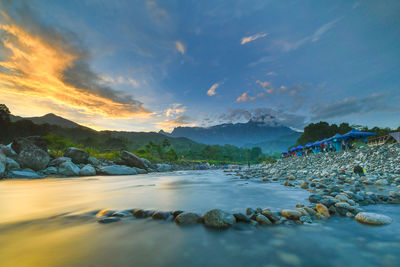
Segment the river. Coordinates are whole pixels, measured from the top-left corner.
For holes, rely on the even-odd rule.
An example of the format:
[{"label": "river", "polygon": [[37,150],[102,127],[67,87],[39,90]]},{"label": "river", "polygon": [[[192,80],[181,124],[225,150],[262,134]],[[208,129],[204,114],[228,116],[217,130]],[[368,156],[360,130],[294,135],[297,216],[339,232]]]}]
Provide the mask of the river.
[{"label": "river", "polygon": [[98,224],[93,215],[95,211],[104,208],[123,209],[140,208],[160,210],[182,210],[202,213],[215,207],[230,212],[244,212],[247,207],[258,207],[275,209],[294,208],[296,203],[308,204],[308,192],[274,183],[265,183],[243,180],[219,170],[215,171],[185,171],[129,176],[98,176],[87,178],[51,178],[36,180],[5,180],[0,182],[0,266],[217,266],[385,266],[398,266],[400,259],[400,206],[369,206],[366,210],[387,214],[395,220],[391,225],[377,227],[361,225],[353,219],[337,217],[311,225],[255,227],[239,224],[227,230],[217,231],[200,226],[180,227],[171,222],[131,218],[109,224]]}]

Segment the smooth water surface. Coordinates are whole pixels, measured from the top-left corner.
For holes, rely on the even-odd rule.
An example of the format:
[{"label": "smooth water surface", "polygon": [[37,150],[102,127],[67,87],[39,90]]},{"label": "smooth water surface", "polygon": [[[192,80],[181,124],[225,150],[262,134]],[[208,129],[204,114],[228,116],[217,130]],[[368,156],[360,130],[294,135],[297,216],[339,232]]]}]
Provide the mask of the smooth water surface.
[{"label": "smooth water surface", "polygon": [[268,207],[274,210],[294,207],[296,203],[307,203],[308,192],[271,183],[261,183],[238,179],[220,171],[184,171],[180,172],[129,176],[7,181],[0,182],[0,266],[211,266],[390,266],[398,266],[400,259],[400,206],[372,206],[365,209],[391,216],[395,220],[390,226],[372,227],[359,224],[353,219],[334,217],[328,221],[309,226],[282,226],[256,227],[238,224],[233,228],[223,231],[210,230],[202,226],[181,227],[169,222],[130,218],[111,224],[98,224],[92,215],[85,216],[85,212],[108,207],[117,209],[136,208],[150,208],[160,210],[182,209],[201,213],[209,209],[218,208],[228,211],[244,211],[246,207]]}]

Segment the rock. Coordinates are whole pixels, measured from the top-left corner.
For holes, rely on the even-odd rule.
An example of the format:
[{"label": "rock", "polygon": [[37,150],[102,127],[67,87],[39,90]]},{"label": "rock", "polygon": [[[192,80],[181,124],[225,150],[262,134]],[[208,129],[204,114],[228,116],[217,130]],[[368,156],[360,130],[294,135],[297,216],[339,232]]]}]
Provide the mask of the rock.
[{"label": "rock", "polygon": [[247,208],[246,210],[246,214],[249,215],[253,214],[254,212],[255,214],[255,210],[251,208]]},{"label": "rock", "polygon": [[235,218],[237,222],[242,222],[249,223],[251,220],[248,216],[242,213],[236,213],[232,215],[235,217]]},{"label": "rock", "polygon": [[6,160],[6,169],[9,170],[19,170],[21,167],[20,166],[14,159],[10,158],[7,157]]},{"label": "rock", "polygon": [[135,170],[136,170],[138,174],[146,174],[149,173],[145,170],[140,168],[135,168]]},{"label": "rock", "polygon": [[119,217],[104,217],[106,218],[102,218],[97,221],[100,223],[105,224],[119,221],[122,219]]},{"label": "rock", "polygon": [[305,206],[304,208],[307,212],[307,213],[311,215],[315,215],[316,213],[317,212],[313,209],[309,207]]},{"label": "rock", "polygon": [[42,178],[44,177],[35,172],[23,170],[11,170],[13,171],[9,171],[7,175],[8,178],[16,178],[29,179],[33,179]]},{"label": "rock", "polygon": [[303,189],[308,189],[308,182],[303,182],[300,187]]},{"label": "rock", "polygon": [[221,210],[218,209],[214,209],[207,212],[203,215],[204,224],[208,227],[217,228],[226,228],[232,226],[236,221],[235,217],[232,215]]},{"label": "rock", "polygon": [[96,217],[109,217],[113,215],[116,211],[108,208],[107,208],[100,210],[96,215]]},{"label": "rock", "polygon": [[317,204],[316,207],[317,212],[327,218],[331,217],[330,216],[328,208],[325,205],[321,204]]},{"label": "rock", "polygon": [[0,178],[4,176],[6,169],[7,159],[3,152],[1,150],[0,153]]},{"label": "rock", "polygon": [[17,158],[17,153],[10,147],[12,146],[7,146],[0,144],[0,153],[2,152],[5,156],[10,158],[15,159]]},{"label": "rock", "polygon": [[187,225],[196,224],[200,222],[201,220],[201,218],[198,214],[189,212],[184,212],[180,214],[175,218],[174,222],[179,225]]},{"label": "rock", "polygon": [[83,150],[77,148],[71,147],[69,147],[64,153],[64,157],[68,157],[71,158],[72,162],[76,164],[85,163],[87,163],[89,157],[89,153]]},{"label": "rock", "polygon": [[68,161],[71,162],[71,158],[67,157],[60,157],[55,159],[54,159],[49,162],[48,166],[53,166],[57,167],[61,164]]},{"label": "rock", "polygon": [[121,159],[124,161],[126,165],[131,167],[135,167],[146,170],[147,168],[141,159],[135,155],[125,150],[121,151]]},{"label": "rock", "polygon": [[258,214],[256,217],[256,221],[261,225],[272,225],[272,222],[265,216],[261,214]]},{"label": "rock", "polygon": [[312,203],[318,203],[323,200],[323,197],[316,195],[310,195],[309,197],[309,201]]},{"label": "rock", "polygon": [[74,164],[73,162],[67,161],[59,165],[58,172],[60,175],[69,176],[78,176],[80,172],[80,171],[79,167]]},{"label": "rock", "polygon": [[160,220],[165,220],[169,218],[170,215],[171,217],[171,212],[166,212],[156,211],[152,216],[153,219]]},{"label": "rock", "polygon": [[91,176],[96,175],[96,171],[94,167],[90,164],[85,165],[83,168],[80,169],[79,174],[79,175],[84,176]]},{"label": "rock", "polygon": [[50,160],[50,155],[49,157],[48,153],[41,149],[34,146],[30,146],[32,147],[26,147],[20,152],[18,157],[18,161],[23,168],[30,168],[36,171],[42,170],[46,168]]},{"label": "rock", "polygon": [[180,214],[184,213],[184,211],[178,210],[174,210],[176,211],[172,211],[172,213],[171,213],[174,218],[175,218]]},{"label": "rock", "polygon": [[154,213],[154,211],[150,210],[135,209],[133,212],[133,215],[137,218],[144,218],[151,217]]},{"label": "rock", "polygon": [[20,154],[23,150],[27,149],[32,150],[33,148],[37,148],[42,150],[47,153],[48,148],[47,145],[47,141],[43,138],[39,136],[31,136],[29,137],[22,137],[14,139],[11,145],[11,148],[18,154]]},{"label": "rock", "polygon": [[312,219],[308,216],[302,216],[299,218],[300,222],[305,223],[311,224],[312,223]]},{"label": "rock", "polygon": [[270,221],[274,223],[275,222],[279,221],[279,217],[273,213],[270,209],[263,209],[261,212],[261,214],[268,218]]},{"label": "rock", "polygon": [[357,214],[355,218],[358,222],[365,224],[374,225],[383,225],[390,224],[393,220],[389,217],[385,215],[375,213],[365,212],[361,212]]},{"label": "rock", "polygon": [[108,175],[136,175],[137,173],[135,169],[127,166],[121,165],[113,165],[109,166],[99,167],[98,172],[99,174]]},{"label": "rock", "polygon": [[119,211],[115,212],[110,216],[112,217],[128,217],[133,216],[132,210],[122,210],[124,211]]},{"label": "rock", "polygon": [[48,175],[54,175],[58,174],[58,170],[57,168],[52,166],[53,167],[49,167],[42,171],[43,174]]},{"label": "rock", "polygon": [[303,215],[299,212],[294,210],[292,210],[285,209],[281,211],[281,215],[288,219],[293,220],[297,220]]},{"label": "rock", "polygon": [[88,157],[88,163],[94,166],[98,166],[102,164],[101,163],[97,158],[93,157]]},{"label": "rock", "polygon": [[151,168],[152,167],[152,163],[147,159],[145,158],[141,158],[139,159],[143,162],[147,169]]}]

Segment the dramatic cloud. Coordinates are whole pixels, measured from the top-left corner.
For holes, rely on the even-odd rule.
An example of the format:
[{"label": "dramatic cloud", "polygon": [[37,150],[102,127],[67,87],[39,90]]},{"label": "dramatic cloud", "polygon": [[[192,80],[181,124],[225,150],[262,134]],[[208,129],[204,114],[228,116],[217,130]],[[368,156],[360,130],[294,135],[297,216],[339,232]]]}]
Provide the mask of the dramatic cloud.
[{"label": "dramatic cloud", "polygon": [[400,107],[389,104],[388,95],[384,94],[374,94],[366,97],[356,98],[346,98],[340,101],[333,103],[329,105],[318,105],[311,110],[313,115],[312,120],[316,120],[327,119],[338,117],[342,117],[353,114],[364,114],[372,112],[400,112]]},{"label": "dramatic cloud", "polygon": [[175,103],[171,105],[171,107],[166,110],[165,114],[167,117],[171,117],[171,116],[180,114],[185,112],[187,108],[181,105],[183,104]]},{"label": "dramatic cloud", "polygon": [[268,35],[265,33],[259,33],[261,34],[256,34],[251,36],[245,37],[244,36],[241,40],[241,45],[243,45],[250,42],[254,41],[260,38],[266,37]]},{"label": "dramatic cloud", "polygon": [[176,48],[182,55],[185,54],[185,47],[182,42],[178,41],[176,41],[175,44]]},{"label": "dramatic cloud", "polygon": [[294,114],[282,111],[269,108],[257,108],[248,110],[246,109],[232,109],[227,113],[222,114],[217,118],[222,122],[233,122],[231,123],[240,122],[246,122],[250,120],[258,122],[262,122],[268,125],[282,125],[298,129],[302,129],[306,124],[305,120],[305,116],[299,115]]},{"label": "dramatic cloud", "polygon": [[217,93],[216,92],[215,90],[219,87],[220,84],[218,83],[214,83],[209,89],[207,92],[207,95],[212,96],[213,96]]},{"label": "dramatic cloud", "polygon": [[0,83],[2,92],[21,96],[21,99],[38,98],[50,100],[56,104],[68,105],[86,114],[100,114],[106,117],[128,117],[151,114],[144,108],[142,103],[132,98],[132,96],[103,85],[100,77],[91,70],[88,61],[88,53],[71,38],[71,34],[66,37],[61,33],[47,27],[42,26],[30,17],[29,10],[25,8],[22,14],[14,13],[25,22],[30,21],[29,28],[25,28],[3,11],[0,14],[0,33],[2,37],[0,41],[0,52],[4,55],[0,64]]}]

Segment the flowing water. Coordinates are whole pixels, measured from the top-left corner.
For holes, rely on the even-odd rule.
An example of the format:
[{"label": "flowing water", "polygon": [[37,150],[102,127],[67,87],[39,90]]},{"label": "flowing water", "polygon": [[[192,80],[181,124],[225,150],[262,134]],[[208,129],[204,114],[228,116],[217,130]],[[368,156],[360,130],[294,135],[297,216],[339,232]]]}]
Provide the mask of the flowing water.
[{"label": "flowing water", "polygon": [[372,206],[364,209],[390,215],[395,221],[390,225],[379,227],[361,225],[353,219],[334,217],[329,220],[311,225],[256,227],[240,224],[227,230],[217,231],[200,226],[180,227],[171,222],[129,218],[110,224],[98,224],[93,215],[96,210],[108,207],[115,209],[145,208],[165,211],[178,209],[202,213],[210,209],[219,208],[229,212],[244,212],[247,207],[258,207],[275,209],[294,208],[296,203],[308,204],[308,191],[285,187],[278,184],[240,180],[221,171],[181,171],[170,173],[159,173],[147,175],[81,178],[29,180],[6,180],[0,182],[0,266],[217,266],[398,266],[400,262],[400,206]]}]

